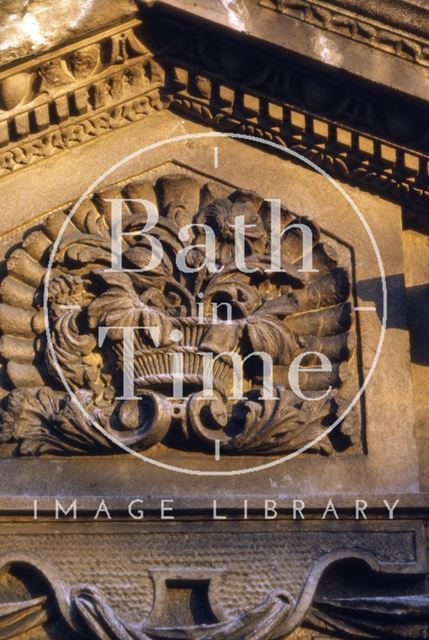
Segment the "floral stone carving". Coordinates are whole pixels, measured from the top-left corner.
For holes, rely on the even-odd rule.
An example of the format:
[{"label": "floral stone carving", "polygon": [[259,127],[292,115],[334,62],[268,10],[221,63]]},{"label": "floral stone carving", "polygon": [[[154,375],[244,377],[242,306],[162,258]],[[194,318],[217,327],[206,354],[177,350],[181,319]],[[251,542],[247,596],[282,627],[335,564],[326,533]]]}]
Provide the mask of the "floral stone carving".
[{"label": "floral stone carving", "polygon": [[[281,240],[281,270],[270,272],[270,204],[255,193],[231,189],[215,183],[202,184],[188,174],[162,176],[154,184],[145,180],[129,182],[125,187],[112,187],[85,201],[69,222],[56,252],[48,288],[48,319],[57,365],[47,344],[43,306],[43,285],[51,248],[65,219],[65,212],[53,213],[40,228],[31,231],[7,261],[7,275],[1,283],[0,348],[11,386],[1,411],[1,437],[4,446],[22,455],[104,453],[121,451],[109,436],[132,448],[143,450],[162,443],[177,449],[212,452],[217,439],[224,454],[280,454],[308,445],[334,421],[356,392],[357,374],[351,290],[350,260],[345,247],[322,233],[313,220],[299,218],[282,208],[282,229],[288,226]],[[232,359],[226,352],[233,352],[244,358],[254,352],[265,352],[272,358],[274,397],[262,398],[262,359],[255,355],[243,361],[243,398],[230,398],[235,371]],[[303,352],[322,352],[332,362],[330,372],[300,372],[300,388],[307,399],[298,396],[290,387],[289,371],[292,361]],[[311,452],[333,453],[360,443],[353,412],[333,433],[310,447]],[[125,199],[123,222],[123,271],[112,271],[111,199]],[[136,271],[148,264],[151,249],[147,236],[140,233],[148,215],[142,200],[156,204],[160,217],[151,234],[161,241],[164,253],[160,264],[151,270]],[[123,369],[128,360],[120,327],[140,327],[134,331],[134,393],[139,400],[123,398]],[[194,226],[186,238],[179,230],[189,223],[208,226],[215,232],[217,273],[204,264],[204,227]],[[245,216],[245,262],[251,273],[240,271],[234,259],[234,222],[238,216]],[[300,228],[290,226],[302,221],[312,230],[313,272],[302,270],[303,237]],[[213,399],[203,397],[203,367],[206,354],[213,353]],[[183,397],[173,398],[173,361],[178,355],[182,366]],[[57,364],[76,398],[103,430],[97,430],[64,389]],[[196,271],[187,274],[176,266],[176,255],[187,248],[186,263]],[[301,367],[320,368],[320,360],[315,354],[303,358]],[[99,327],[107,327],[104,343],[99,343]],[[149,330],[142,327],[156,327],[158,338]],[[219,317],[212,314],[216,304]]]}]

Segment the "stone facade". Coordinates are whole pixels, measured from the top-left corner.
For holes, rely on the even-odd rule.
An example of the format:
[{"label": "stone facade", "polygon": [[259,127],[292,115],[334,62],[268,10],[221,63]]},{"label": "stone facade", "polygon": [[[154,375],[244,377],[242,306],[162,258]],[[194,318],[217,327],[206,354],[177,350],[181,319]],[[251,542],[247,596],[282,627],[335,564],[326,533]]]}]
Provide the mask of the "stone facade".
[{"label": "stone facade", "polygon": [[[191,640],[397,638],[429,638],[428,515],[428,312],[429,308],[427,99],[429,55],[428,13],[423,1],[285,0],[114,2],[95,0],[53,4],[43,0],[33,3],[11,2],[0,15],[0,186],[2,190],[0,314],[0,469],[0,637],[23,640],[90,639],[135,640],[184,638]],[[209,368],[213,394],[205,393]],[[241,377],[233,361],[244,360]]]}]

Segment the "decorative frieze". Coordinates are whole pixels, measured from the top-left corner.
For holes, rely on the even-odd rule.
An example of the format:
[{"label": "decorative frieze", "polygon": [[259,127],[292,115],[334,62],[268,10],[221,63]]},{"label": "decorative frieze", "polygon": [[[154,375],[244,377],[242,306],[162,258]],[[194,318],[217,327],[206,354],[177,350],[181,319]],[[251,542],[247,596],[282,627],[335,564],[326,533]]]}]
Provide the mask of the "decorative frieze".
[{"label": "decorative frieze", "polygon": [[101,135],[105,132],[135,121],[153,111],[163,108],[160,98],[160,90],[164,81],[163,71],[143,44],[138,34],[139,20],[134,20],[111,31],[84,40],[54,53],[41,55],[38,60],[25,63],[0,74],[0,175],[24,166]]},{"label": "decorative frieze", "polygon": [[427,117],[418,105],[406,105],[396,96],[393,104],[390,98],[351,81],[338,82],[324,73],[314,71],[285,58],[284,64],[255,48],[238,50],[233,42],[217,33],[215,41],[208,32],[161,18],[142,22],[135,20],[106,34],[84,40],[61,51],[43,55],[37,60],[4,71],[0,80],[0,146],[0,175],[4,175],[144,117],[156,110],[170,108],[224,130],[242,132],[268,139],[289,147],[310,158],[330,173],[404,202],[415,209],[426,210],[428,203]]},{"label": "decorative frieze", "polygon": [[154,46],[165,70],[170,107],[222,130],[240,132],[268,139],[297,151],[325,169],[329,174],[361,184],[366,188],[406,202],[413,208],[426,210],[429,202],[429,162],[427,154],[427,114],[416,106],[410,107],[398,100],[397,104],[361,85],[343,79],[340,83],[327,74],[305,66],[285,57],[283,61],[250,47],[237,49],[236,44],[225,38],[210,38],[210,34],[188,28],[185,35],[166,20],[166,27],[154,39]]},{"label": "decorative frieze", "polygon": [[97,545],[90,540],[95,537],[76,522],[72,531],[46,525],[43,535],[32,533],[26,524],[18,535],[2,531],[0,630],[6,638],[19,637],[23,632],[37,633],[41,625],[50,630],[48,637],[76,640],[83,637],[89,640],[150,640],[182,637],[200,640],[236,640],[254,636],[262,640],[297,637],[308,639],[317,633],[332,637],[358,637],[364,635],[374,639],[398,638],[409,639],[425,638],[429,617],[428,595],[421,585],[424,569],[415,556],[414,542],[421,545],[421,533],[416,526],[397,526],[388,532],[370,528],[347,526],[336,533],[328,526],[296,531],[283,523],[270,531],[253,521],[246,530],[235,531],[223,523],[200,530],[195,524],[185,528],[176,522],[175,531],[131,528],[123,523],[110,523],[110,531],[97,524]]}]

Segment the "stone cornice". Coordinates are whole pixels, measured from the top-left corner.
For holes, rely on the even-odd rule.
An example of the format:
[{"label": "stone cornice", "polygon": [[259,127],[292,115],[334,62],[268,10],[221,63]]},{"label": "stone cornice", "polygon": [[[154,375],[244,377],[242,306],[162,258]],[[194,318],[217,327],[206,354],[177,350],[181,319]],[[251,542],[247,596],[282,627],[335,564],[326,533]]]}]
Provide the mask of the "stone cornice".
[{"label": "stone cornice", "polygon": [[27,61],[0,73],[0,176],[102,134],[107,131],[139,119],[153,110],[163,108],[160,99],[160,90],[164,82],[164,73],[142,41],[138,31],[142,21],[133,19],[126,23],[57,50],[48,54],[44,53],[34,60]]},{"label": "stone cornice", "polygon": [[288,15],[307,23],[348,38],[424,66],[429,66],[429,32],[425,26],[428,20],[427,9],[410,2],[395,3],[395,7],[390,3],[358,3],[348,0],[259,0],[260,6]]},{"label": "stone cornice", "polygon": [[4,175],[144,117],[154,110],[170,108],[223,130],[240,131],[274,140],[304,154],[333,174],[406,203],[416,209],[427,209],[429,202],[428,186],[427,117],[418,104],[409,104],[393,92],[383,94],[379,89],[343,76],[340,81],[328,73],[283,54],[271,53],[253,43],[237,45],[233,36],[187,22],[149,11],[143,21],[136,19],[8,69],[0,75],[0,93],[2,100],[0,115],[0,175]]},{"label": "stone cornice", "polygon": [[[199,18],[221,29],[238,32],[259,43],[263,46],[270,44],[282,51],[325,66],[344,74],[350,74],[358,78],[401,93],[410,97],[426,101],[429,93],[429,66],[414,63],[411,57],[393,54],[380,48],[368,47],[367,43],[343,34],[325,28],[319,24],[313,24],[284,12],[275,11],[260,4],[260,0],[224,0],[217,2],[210,0],[140,0],[141,4],[154,5],[153,10],[168,11],[178,10],[182,15],[194,19]],[[388,28],[399,29],[408,33],[408,13],[392,9],[397,3],[390,3],[391,9],[389,14],[386,2],[381,2],[382,10],[376,11],[376,2],[372,0],[368,2],[354,2],[358,6],[350,12],[356,19],[360,17],[366,19],[368,6],[374,7],[373,16],[380,16],[379,22]],[[352,5],[354,0],[338,0],[340,7]],[[424,23],[427,12],[420,6],[420,13],[423,17],[419,22]],[[412,37],[420,33],[417,28],[418,22],[417,16],[414,21],[416,27]],[[334,6],[334,0],[319,0],[329,4]],[[301,0],[293,0],[294,6],[300,6]],[[401,6],[410,6],[409,2],[402,0]],[[393,20],[389,21],[396,14],[396,22],[392,28]],[[302,0],[305,4],[311,0]],[[424,27],[422,33],[426,33]],[[415,36],[421,39],[421,35]]]}]

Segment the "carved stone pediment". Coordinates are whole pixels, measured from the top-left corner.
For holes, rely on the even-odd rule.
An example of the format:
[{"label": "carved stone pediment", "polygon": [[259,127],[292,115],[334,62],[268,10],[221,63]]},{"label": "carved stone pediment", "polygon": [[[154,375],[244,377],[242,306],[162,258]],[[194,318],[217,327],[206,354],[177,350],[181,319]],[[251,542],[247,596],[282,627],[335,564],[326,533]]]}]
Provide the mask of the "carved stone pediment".
[{"label": "carved stone pediment", "polygon": [[[359,448],[361,435],[352,414],[327,438],[320,437],[338,417],[356,393],[358,382],[352,297],[352,256],[347,246],[322,232],[315,220],[298,217],[284,207],[281,212],[282,236],[281,269],[271,270],[270,205],[262,196],[183,172],[159,176],[154,182],[143,177],[103,190],[83,202],[67,225],[65,211],[54,212],[41,227],[30,231],[7,260],[7,275],[1,285],[1,355],[7,360],[7,374],[12,387],[3,405],[1,436],[5,450],[25,455],[107,453],[120,452],[118,443],[140,451],[159,445],[184,451],[213,451],[217,441],[224,455],[241,454],[275,455],[307,447],[310,451],[328,454]],[[126,199],[123,221],[123,271],[112,270],[111,200]],[[149,264],[151,241],[139,232],[147,222],[148,212],[142,201],[156,205],[160,219],[150,233],[162,243],[162,261],[149,271],[137,271]],[[137,327],[134,333],[134,399],[125,399],[123,372],[128,363],[122,327]],[[236,264],[233,225],[239,215],[248,224],[244,241],[246,273]],[[263,397],[263,362],[254,353],[268,353],[273,363],[273,397]],[[303,240],[299,222],[307,224],[312,240],[312,270],[303,270]],[[303,398],[291,389],[290,364],[303,352],[312,352],[301,362],[300,386]],[[231,397],[235,372],[232,353],[243,358],[242,400]],[[205,260],[203,224],[214,232],[216,264],[211,268]],[[213,399],[203,397],[206,354],[213,354]],[[179,400],[173,393],[175,362],[180,362],[183,393]],[[44,284],[47,278],[47,313],[52,347],[47,343],[43,305]],[[329,371],[310,371],[321,366],[316,352],[324,353],[332,363]],[[48,277],[46,267],[58,233],[62,233]],[[190,272],[180,269],[175,257],[181,252]],[[105,327],[105,340],[100,344],[99,327]],[[64,390],[64,379],[75,398]],[[195,225],[184,234],[184,225]]]}]

